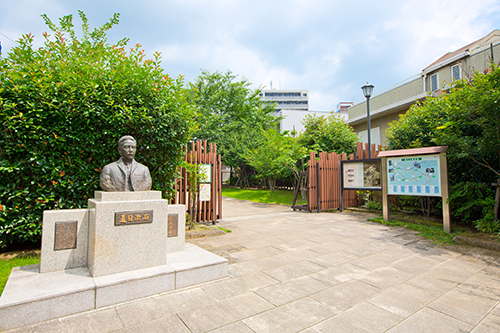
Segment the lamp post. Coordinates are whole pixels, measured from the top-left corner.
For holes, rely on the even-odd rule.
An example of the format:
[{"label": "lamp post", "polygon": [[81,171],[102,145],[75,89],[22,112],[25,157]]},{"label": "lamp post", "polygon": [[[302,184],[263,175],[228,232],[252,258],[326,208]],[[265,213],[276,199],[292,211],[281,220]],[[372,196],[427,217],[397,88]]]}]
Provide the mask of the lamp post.
[{"label": "lamp post", "polygon": [[367,127],[368,143],[368,147],[369,159],[371,159],[371,136],[370,129],[371,131],[370,116],[369,101],[373,91],[374,86],[369,84],[368,83],[362,87],[361,88],[365,97],[367,101]]}]

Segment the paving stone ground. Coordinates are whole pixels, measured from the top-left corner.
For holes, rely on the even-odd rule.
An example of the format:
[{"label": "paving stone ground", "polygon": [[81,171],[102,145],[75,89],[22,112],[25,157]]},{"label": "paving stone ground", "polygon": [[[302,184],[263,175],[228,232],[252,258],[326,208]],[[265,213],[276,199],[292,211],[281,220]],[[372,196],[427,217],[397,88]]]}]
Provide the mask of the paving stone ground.
[{"label": "paving stone ground", "polygon": [[469,246],[437,246],[420,237],[413,231],[367,222],[370,213],[315,213],[295,212],[286,206],[258,204],[223,198],[224,217],[218,225],[233,231],[225,235],[188,240],[190,242],[229,259],[229,278],[58,319],[10,331],[15,332],[241,332],[491,332],[500,332],[500,252]]}]

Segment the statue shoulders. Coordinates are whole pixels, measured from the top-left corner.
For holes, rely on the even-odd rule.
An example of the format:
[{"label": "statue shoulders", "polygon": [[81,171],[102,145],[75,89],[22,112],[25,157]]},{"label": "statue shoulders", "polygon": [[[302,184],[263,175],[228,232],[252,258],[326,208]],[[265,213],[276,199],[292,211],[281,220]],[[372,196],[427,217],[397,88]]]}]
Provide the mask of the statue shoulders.
[{"label": "statue shoulders", "polygon": [[103,167],[103,171],[118,168],[119,164],[123,163],[122,162],[120,158],[119,160],[112,162],[108,164]]},{"label": "statue shoulders", "polygon": [[148,170],[149,172],[149,168],[145,165],[141,163],[134,160],[135,165],[134,169]]}]

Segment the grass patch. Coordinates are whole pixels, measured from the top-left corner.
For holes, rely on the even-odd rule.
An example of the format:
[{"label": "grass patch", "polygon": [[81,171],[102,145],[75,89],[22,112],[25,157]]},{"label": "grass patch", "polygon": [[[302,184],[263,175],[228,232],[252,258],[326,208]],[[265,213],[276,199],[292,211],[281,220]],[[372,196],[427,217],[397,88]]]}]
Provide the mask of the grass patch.
[{"label": "grass patch", "polygon": [[230,233],[233,231],[228,229],[227,229],[220,226],[218,226],[218,228],[226,233]]},{"label": "grass patch", "polygon": [[40,256],[28,256],[21,258],[14,258],[7,260],[0,260],[0,295],[1,295],[7,282],[9,276],[11,272],[14,267],[36,264],[40,263]]},{"label": "grass patch", "polygon": [[[281,190],[276,190],[272,194],[270,190],[252,189],[228,188],[222,188],[222,195],[227,197],[261,203],[275,204],[279,204],[292,205],[293,201],[294,193],[293,191]],[[297,203],[302,205],[308,203],[303,201],[299,201],[301,197],[299,192]]]},{"label": "grass patch", "polygon": [[460,229],[455,229],[450,233],[444,232],[442,224],[434,223],[426,221],[418,221],[414,222],[402,221],[392,219],[388,222],[384,221],[382,217],[377,218],[372,218],[367,220],[370,221],[379,223],[390,226],[403,226],[409,229],[419,232],[419,235],[428,239],[432,242],[436,244],[456,244],[458,243],[452,240],[455,236],[464,232],[464,230]]}]

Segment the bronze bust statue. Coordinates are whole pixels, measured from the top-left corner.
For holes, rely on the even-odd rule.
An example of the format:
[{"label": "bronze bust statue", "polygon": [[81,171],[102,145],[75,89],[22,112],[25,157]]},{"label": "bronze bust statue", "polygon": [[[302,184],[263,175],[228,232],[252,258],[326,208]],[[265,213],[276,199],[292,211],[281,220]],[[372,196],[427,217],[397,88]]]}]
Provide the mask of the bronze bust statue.
[{"label": "bronze bust statue", "polygon": [[136,140],[131,136],[124,136],[118,140],[118,150],[121,155],[120,159],[105,166],[102,171],[100,177],[100,185],[103,190],[108,191],[147,191],[151,189],[152,183],[148,167],[134,160],[136,149]]}]

